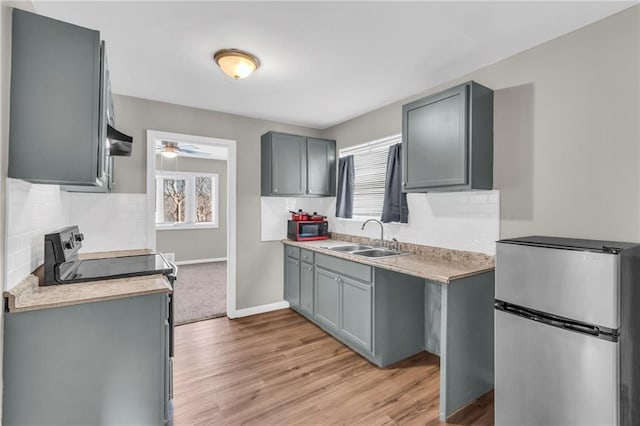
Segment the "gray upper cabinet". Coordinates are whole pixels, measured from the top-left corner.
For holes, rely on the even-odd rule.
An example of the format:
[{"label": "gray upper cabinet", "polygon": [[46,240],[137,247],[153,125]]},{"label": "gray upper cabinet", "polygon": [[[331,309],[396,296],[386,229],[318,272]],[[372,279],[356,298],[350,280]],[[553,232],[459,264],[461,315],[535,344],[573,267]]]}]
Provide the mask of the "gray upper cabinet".
[{"label": "gray upper cabinet", "polygon": [[307,138],[307,193],[310,195],[335,195],[336,157],[336,150],[335,141],[312,138]]},{"label": "gray upper cabinet", "polygon": [[403,106],[403,192],[450,191],[477,189],[491,189],[493,184],[493,91],[477,83],[471,81],[438,93],[415,101]]},{"label": "gray upper cabinet", "polygon": [[12,55],[10,117],[9,177],[23,179],[31,182],[100,187],[106,186],[108,181],[107,170],[109,166],[106,150],[106,125],[103,119],[105,98],[104,93],[104,50],[101,44],[99,32],[16,9],[14,9],[12,28]]},{"label": "gray upper cabinet", "polygon": [[261,196],[331,196],[335,195],[336,170],[335,166],[336,156],[336,146],[335,141],[274,132],[269,132],[261,136]]},{"label": "gray upper cabinet", "polygon": [[303,195],[306,193],[307,181],[307,162],[306,141],[305,137],[285,134],[273,134],[264,135],[262,141],[262,147],[263,171],[265,168],[270,172],[267,180],[263,173],[263,196],[267,190],[272,195]]}]

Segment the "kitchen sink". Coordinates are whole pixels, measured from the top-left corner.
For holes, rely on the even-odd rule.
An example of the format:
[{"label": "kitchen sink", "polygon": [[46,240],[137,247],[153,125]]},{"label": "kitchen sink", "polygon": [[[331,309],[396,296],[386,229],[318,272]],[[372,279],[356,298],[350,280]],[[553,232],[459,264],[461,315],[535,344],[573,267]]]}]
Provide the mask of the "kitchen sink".
[{"label": "kitchen sink", "polygon": [[352,252],[366,250],[372,249],[374,247],[363,245],[344,245],[346,246],[342,246],[332,247],[331,250],[337,251],[348,252]]},{"label": "kitchen sink", "polygon": [[367,257],[377,258],[384,257],[399,256],[409,254],[409,253],[398,252],[396,251],[384,249],[371,249],[367,250],[355,251],[351,254]]}]

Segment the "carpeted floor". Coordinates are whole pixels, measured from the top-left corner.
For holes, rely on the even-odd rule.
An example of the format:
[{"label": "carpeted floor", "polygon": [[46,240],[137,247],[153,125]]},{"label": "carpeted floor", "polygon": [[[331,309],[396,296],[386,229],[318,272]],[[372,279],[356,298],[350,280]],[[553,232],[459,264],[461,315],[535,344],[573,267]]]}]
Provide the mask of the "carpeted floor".
[{"label": "carpeted floor", "polygon": [[222,316],[226,315],[226,284],[227,262],[213,262],[208,263],[179,266],[178,275],[174,288],[175,296],[175,322],[178,325]]}]

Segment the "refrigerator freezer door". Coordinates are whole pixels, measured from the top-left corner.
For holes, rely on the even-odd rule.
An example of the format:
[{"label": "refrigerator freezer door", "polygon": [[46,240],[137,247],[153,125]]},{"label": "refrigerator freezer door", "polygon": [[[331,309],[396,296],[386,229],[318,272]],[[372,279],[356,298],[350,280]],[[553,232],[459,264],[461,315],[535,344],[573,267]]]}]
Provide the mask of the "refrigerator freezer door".
[{"label": "refrigerator freezer door", "polygon": [[618,255],[581,251],[538,247],[504,243],[497,243],[496,256],[496,299],[537,310],[591,324],[615,329],[619,328],[619,306],[618,301],[620,260]]},{"label": "refrigerator freezer door", "polygon": [[530,426],[561,425],[565,426],[618,425],[618,362],[619,344],[543,324],[511,314],[496,310],[495,361],[495,426],[525,425]]}]

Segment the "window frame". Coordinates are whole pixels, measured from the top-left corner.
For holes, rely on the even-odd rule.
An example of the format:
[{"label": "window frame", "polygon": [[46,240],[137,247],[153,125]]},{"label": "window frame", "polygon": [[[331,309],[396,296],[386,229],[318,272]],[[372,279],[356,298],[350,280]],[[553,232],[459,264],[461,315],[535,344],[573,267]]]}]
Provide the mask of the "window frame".
[{"label": "window frame", "polygon": [[[350,155],[357,155],[358,151],[362,151],[364,150],[382,146],[386,146],[388,152],[389,147],[398,143],[402,143],[402,134],[400,133],[361,144],[356,145],[343,148],[339,150],[339,158]],[[336,217],[336,219],[344,221],[356,221],[360,222],[364,220],[373,219],[380,220],[382,215],[382,207],[381,205],[379,214],[377,216],[367,215],[358,215],[354,213],[353,218],[348,218]],[[356,195],[354,195],[354,209],[355,211]],[[385,177],[387,165],[385,162]],[[357,172],[355,178],[358,179]]]},{"label": "window frame", "polygon": [[[155,226],[156,230],[175,230],[198,229],[219,229],[219,173],[176,171],[163,171],[157,170],[155,176],[156,187],[155,196]],[[164,203],[159,200],[164,200],[163,187],[157,183],[163,179],[185,179],[185,222],[158,222],[158,219],[164,217]],[[212,210],[213,222],[196,222],[196,205],[195,182],[196,177],[211,177],[212,181]]]}]

